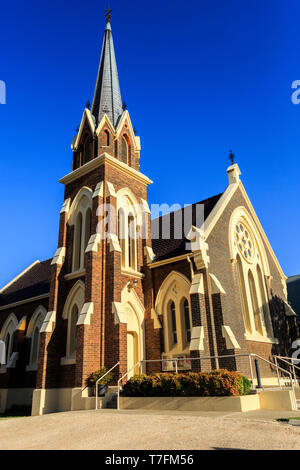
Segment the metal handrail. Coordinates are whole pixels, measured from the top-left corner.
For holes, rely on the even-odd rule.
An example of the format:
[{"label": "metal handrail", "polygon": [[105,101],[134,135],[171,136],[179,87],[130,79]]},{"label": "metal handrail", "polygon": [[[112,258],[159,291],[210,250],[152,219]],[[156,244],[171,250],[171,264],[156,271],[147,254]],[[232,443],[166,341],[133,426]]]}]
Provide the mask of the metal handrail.
[{"label": "metal handrail", "polygon": [[[300,372],[300,367],[294,364],[293,362],[295,359],[294,358],[279,356],[275,355],[275,361],[277,365],[277,360],[281,360],[283,362],[287,364],[291,367],[292,367],[294,378],[294,380],[297,384],[298,382],[298,380],[296,375],[295,368],[299,370]],[[297,358],[296,360],[299,361]]]},{"label": "metal handrail", "polygon": [[[279,370],[288,375],[290,380],[292,393],[293,393],[294,402],[296,402],[296,397],[293,383],[292,374],[288,371],[279,366],[277,363],[274,363],[254,353],[248,354],[229,355],[215,356],[211,356],[194,358],[185,358],[185,360],[198,360],[198,361],[210,359],[228,358],[235,357],[233,358],[242,357],[248,357],[251,377],[252,387],[254,386],[254,381],[253,370],[251,360],[252,357],[255,357],[276,368],[278,380],[279,387],[282,389],[279,376]],[[124,378],[138,366],[144,363],[159,362],[163,363],[167,359],[158,359],[154,360],[143,360],[138,362],[121,377],[118,381],[117,409],[120,409],[120,384]],[[176,371],[178,371],[177,362],[182,360],[182,358],[170,358],[169,361],[175,361],[176,365]]]},{"label": "metal handrail", "polygon": [[117,397],[117,409],[119,410],[120,391],[120,384],[123,379],[124,379],[133,369],[134,371],[137,366],[141,366],[140,365],[142,361],[139,361],[121,377],[118,381],[117,386],[118,384]]},{"label": "metal handrail", "polygon": [[120,362],[119,360],[119,362],[115,364],[112,368],[100,377],[96,382],[96,405],[95,410],[99,409],[98,408],[98,383],[113,370],[118,366],[119,366]]},{"label": "metal handrail", "polygon": [[[256,357],[265,362],[269,364],[274,367],[276,367],[277,371],[280,370],[286,374],[288,374],[290,377],[291,384],[291,388],[294,389],[293,385],[292,374],[288,371],[282,368],[277,364],[270,361],[256,354],[252,353],[249,355],[252,357]],[[280,381],[279,379],[279,386],[281,389]]]}]

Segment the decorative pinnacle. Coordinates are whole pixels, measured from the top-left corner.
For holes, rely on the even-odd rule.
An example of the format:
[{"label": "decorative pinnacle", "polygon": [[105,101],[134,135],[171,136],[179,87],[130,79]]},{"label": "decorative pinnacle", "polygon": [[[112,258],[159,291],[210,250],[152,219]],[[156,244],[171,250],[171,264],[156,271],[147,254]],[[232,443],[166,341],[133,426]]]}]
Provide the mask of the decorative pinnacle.
[{"label": "decorative pinnacle", "polygon": [[234,164],[235,156],[232,152],[232,150],[230,150],[229,158],[231,162],[232,166]]},{"label": "decorative pinnacle", "polygon": [[112,11],[109,7],[105,10],[106,14],[105,16],[106,18],[106,23],[110,23],[112,15]]}]

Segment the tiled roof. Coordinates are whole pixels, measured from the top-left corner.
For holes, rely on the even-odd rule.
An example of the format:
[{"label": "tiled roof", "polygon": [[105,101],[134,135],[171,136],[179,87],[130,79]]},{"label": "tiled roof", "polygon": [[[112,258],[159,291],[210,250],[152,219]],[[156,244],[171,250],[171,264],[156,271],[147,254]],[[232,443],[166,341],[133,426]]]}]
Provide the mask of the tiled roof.
[{"label": "tiled roof", "polygon": [[300,275],[296,275],[298,276],[293,276],[287,279],[288,300],[293,309],[297,316],[298,321],[300,321]]},{"label": "tiled roof", "polygon": [[50,285],[50,267],[52,259],[50,259],[45,261],[36,263],[27,271],[0,293],[0,306],[2,306],[45,294],[49,293]]},{"label": "tiled roof", "polygon": [[107,23],[105,31],[99,67],[91,111],[95,118],[98,124],[106,113],[112,123],[116,127],[119,119],[123,112],[121,95],[114,46],[110,23]]},{"label": "tiled roof", "polygon": [[[151,224],[152,238],[152,246],[155,256],[155,261],[160,261],[182,255],[189,252],[191,250],[186,250],[186,239],[184,236],[184,217],[189,216],[190,211],[184,212],[184,208],[170,214],[162,216],[156,219],[152,220]],[[200,225],[196,219],[196,207],[200,204],[204,206],[204,219],[205,221],[221,197],[222,193],[199,202],[188,207],[192,210],[192,223],[189,224],[189,229],[192,225],[200,227]],[[170,237],[164,240],[162,233],[162,225],[167,222],[170,217]],[[182,234],[178,236],[174,232],[174,222],[179,220],[182,221]],[[160,234],[158,239],[156,234]]]}]

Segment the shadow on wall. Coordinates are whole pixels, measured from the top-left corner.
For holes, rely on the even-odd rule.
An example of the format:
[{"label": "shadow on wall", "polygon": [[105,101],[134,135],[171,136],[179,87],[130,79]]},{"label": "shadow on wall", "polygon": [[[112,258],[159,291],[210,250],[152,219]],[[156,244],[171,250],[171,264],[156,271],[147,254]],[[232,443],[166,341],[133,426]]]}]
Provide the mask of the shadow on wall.
[{"label": "shadow on wall", "polygon": [[286,312],[286,305],[284,301],[279,297],[272,293],[272,297],[269,304],[271,312],[272,324],[273,326],[274,336],[279,339],[279,344],[274,346],[271,353],[282,356],[291,357],[294,350],[292,348],[292,344],[295,340],[299,338],[299,327],[297,322],[297,318],[293,315],[288,315]]}]

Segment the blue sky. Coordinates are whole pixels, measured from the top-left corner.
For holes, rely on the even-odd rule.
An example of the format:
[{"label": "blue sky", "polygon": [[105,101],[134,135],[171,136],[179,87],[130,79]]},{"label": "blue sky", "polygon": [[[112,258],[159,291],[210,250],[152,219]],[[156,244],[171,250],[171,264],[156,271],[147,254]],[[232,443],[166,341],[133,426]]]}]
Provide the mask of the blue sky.
[{"label": "blue sky", "polygon": [[[253,0],[246,2],[239,0],[190,0],[186,5],[181,1],[124,1],[110,0],[113,13],[112,23],[122,94],[142,141],[141,170],[155,182],[149,189],[149,203],[189,204],[223,191],[227,184],[228,151],[232,148],[242,172],[242,180],[286,275],[300,274],[299,233],[300,107],[291,103],[292,82],[300,78],[300,33],[299,24],[300,4],[298,0]],[[7,85],[7,105],[0,105],[0,154],[1,158],[0,191],[2,214],[0,236],[0,285],[4,284],[36,259],[44,260],[54,255],[57,245],[59,214],[64,198],[63,187],[57,180],[71,170],[72,153],[70,145],[75,128],[79,125],[85,103],[92,98],[102,43],[106,2],[90,0],[15,1],[2,4],[0,19],[1,62],[0,77]]]}]

